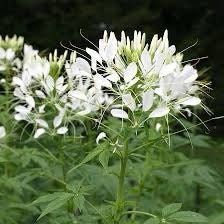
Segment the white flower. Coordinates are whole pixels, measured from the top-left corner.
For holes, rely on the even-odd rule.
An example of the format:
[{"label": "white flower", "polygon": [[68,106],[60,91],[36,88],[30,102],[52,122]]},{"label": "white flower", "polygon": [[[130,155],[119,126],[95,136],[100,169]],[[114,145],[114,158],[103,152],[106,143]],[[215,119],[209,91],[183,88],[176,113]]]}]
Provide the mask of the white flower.
[{"label": "white flower", "polygon": [[132,111],[134,111],[136,108],[136,103],[134,99],[130,93],[128,94],[126,94],[122,96],[122,100],[125,106],[126,106]]},{"label": "white flower", "polygon": [[42,119],[36,119],[35,122],[36,120],[36,125],[37,123],[40,127],[44,127],[42,128],[48,129],[49,127],[48,123],[44,120]]},{"label": "white flower", "polygon": [[187,97],[180,100],[179,101],[178,103],[184,105],[191,106],[195,106],[200,104],[201,102],[201,100],[197,97],[191,96],[193,97]]},{"label": "white flower", "polygon": [[43,128],[38,128],[40,129],[37,129],[34,135],[34,138],[38,138],[46,132],[47,131]]},{"label": "white flower", "polygon": [[[89,77],[95,88],[103,92],[103,95],[110,94],[113,99],[107,108],[111,111],[112,116],[123,119],[128,119],[128,115],[127,110],[133,111],[132,117],[135,121],[135,114],[140,110],[144,112],[144,116],[151,118],[163,117],[173,112],[174,113],[185,109],[185,106],[197,106],[202,101],[195,95],[199,89],[196,80],[198,75],[196,70],[190,65],[182,66],[182,55],[177,53],[174,45],[169,46],[168,33],[166,29],[162,38],[158,38],[158,35],[154,35],[150,44],[145,43],[145,34],[135,31],[133,41],[122,32],[120,41],[117,41],[114,33],[110,33],[109,39],[105,31],[102,39],[99,40],[99,51],[88,48],[85,50],[91,56],[92,72],[88,66]],[[122,109],[116,107],[122,104]],[[110,51],[110,55],[106,54]]]},{"label": "white flower", "polygon": [[[137,67],[136,63],[133,62],[129,64],[125,70],[123,74],[124,80],[126,84],[128,84],[132,81],[133,81],[136,76],[137,72]],[[133,83],[134,85],[134,82]]]},{"label": "white flower", "polygon": [[162,107],[159,107],[154,110],[149,114],[149,118],[153,118],[162,117],[168,114],[170,110],[169,108],[165,106],[160,106]]},{"label": "white flower", "polygon": [[96,139],[96,143],[99,144],[99,141],[105,138],[106,138],[106,133],[105,132],[101,132],[97,137]]},{"label": "white flower", "polygon": [[143,111],[147,111],[152,107],[153,103],[154,94],[153,90],[148,90],[145,92],[143,92],[142,101],[142,107]]},{"label": "white flower", "polygon": [[66,127],[59,127],[61,128],[57,129],[57,134],[63,135],[67,133],[68,132],[68,128]]},{"label": "white flower", "polygon": [[65,109],[62,109],[59,113],[53,120],[53,124],[54,128],[58,128],[61,124],[62,123],[65,112]]},{"label": "white flower", "polygon": [[112,109],[111,112],[112,116],[115,117],[124,119],[128,119],[128,115],[124,110],[120,109]]},{"label": "white flower", "polygon": [[105,30],[103,39],[100,39],[99,42],[99,50],[98,52],[89,48],[86,48],[86,52],[91,56],[92,68],[94,70],[98,69],[97,68],[97,62],[101,64],[104,61],[108,63],[111,63],[114,59],[117,53],[117,40],[113,32],[111,32],[109,38],[107,37],[107,33]]}]

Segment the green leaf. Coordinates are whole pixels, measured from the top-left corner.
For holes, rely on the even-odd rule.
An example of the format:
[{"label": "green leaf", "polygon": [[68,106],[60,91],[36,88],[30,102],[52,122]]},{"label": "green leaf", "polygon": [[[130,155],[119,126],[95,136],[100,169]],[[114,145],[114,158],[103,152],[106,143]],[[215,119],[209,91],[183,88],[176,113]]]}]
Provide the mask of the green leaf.
[{"label": "green leaf", "polygon": [[72,172],[79,167],[88,162],[94,158],[103,151],[101,150],[103,149],[100,149],[96,150],[88,154],[83,160],[83,161],[76,166],[69,170],[68,173],[68,174]]},{"label": "green leaf", "polygon": [[168,205],[163,208],[162,211],[162,216],[165,217],[171,214],[176,212],[181,209],[182,205],[181,203],[174,203],[169,205]]},{"label": "green leaf", "polygon": [[49,202],[54,200],[61,196],[61,195],[66,194],[68,193],[62,192],[56,192],[54,193],[45,195],[40,197],[31,203],[30,205],[33,205],[43,203]]},{"label": "green leaf", "polygon": [[110,155],[110,151],[109,150],[106,150],[102,151],[99,155],[99,160],[104,169],[107,170],[108,166],[109,159]]},{"label": "green leaf", "polygon": [[37,220],[41,219],[41,218],[57,209],[61,207],[70,199],[74,196],[74,195],[70,193],[64,193],[62,194],[57,198],[49,203],[38,218]]},{"label": "green leaf", "polygon": [[143,223],[146,224],[159,224],[160,222],[159,218],[151,218],[147,220]]},{"label": "green leaf", "polygon": [[182,222],[194,222],[203,223],[208,221],[208,219],[204,216],[198,213],[189,211],[179,211],[181,212],[177,212],[173,214],[168,217],[169,220],[174,220]]}]

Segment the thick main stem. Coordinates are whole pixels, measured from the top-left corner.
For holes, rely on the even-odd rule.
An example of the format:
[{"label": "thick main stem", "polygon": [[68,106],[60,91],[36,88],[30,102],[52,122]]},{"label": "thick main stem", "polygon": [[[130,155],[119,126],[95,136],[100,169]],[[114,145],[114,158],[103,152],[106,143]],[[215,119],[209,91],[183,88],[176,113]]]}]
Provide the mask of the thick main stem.
[{"label": "thick main stem", "polygon": [[124,185],[126,170],[127,163],[128,157],[128,141],[125,141],[124,150],[122,154],[122,156],[120,162],[120,170],[119,179],[117,195],[116,203],[116,207],[114,219],[114,224],[119,224],[119,222],[121,218],[124,208],[125,201],[124,198]]}]

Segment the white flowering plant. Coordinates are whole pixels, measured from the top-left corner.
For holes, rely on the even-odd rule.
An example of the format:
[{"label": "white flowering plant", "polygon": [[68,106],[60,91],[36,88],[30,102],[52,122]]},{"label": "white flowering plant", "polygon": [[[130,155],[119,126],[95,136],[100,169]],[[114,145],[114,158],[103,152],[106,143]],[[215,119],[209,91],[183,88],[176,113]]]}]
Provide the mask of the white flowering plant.
[{"label": "white flowering plant", "polygon": [[[7,206],[0,206],[1,223],[75,223],[98,224],[103,223],[124,224],[197,223],[205,223],[209,220],[203,215],[193,211],[191,197],[186,192],[182,194],[182,189],[190,189],[190,183],[198,183],[207,186],[213,184],[218,175],[201,161],[188,159],[183,153],[177,151],[182,142],[187,148],[197,144],[192,137],[198,124],[192,124],[186,119],[193,116],[203,123],[194,111],[201,108],[210,113],[203,101],[209,87],[189,61],[183,61],[183,52],[177,53],[174,45],[169,45],[167,29],[161,39],[156,34],[148,45],[145,33],[135,31],[133,40],[123,32],[119,41],[113,32],[104,32],[103,38],[99,40],[99,45],[92,48],[81,49],[74,46],[77,51],[65,52],[60,56],[56,50],[47,56],[40,56],[39,52],[23,42],[23,38],[1,38],[0,47],[0,73],[7,87],[2,89],[2,101],[10,100],[7,108],[1,106],[0,127],[0,171],[2,175],[0,182],[1,190],[0,201]],[[175,193],[173,183],[165,183],[168,176],[180,185]],[[185,206],[186,210],[181,211],[181,199],[187,202]],[[205,172],[209,180],[202,179]],[[191,175],[187,176],[189,169],[193,169]],[[185,130],[188,135],[182,135]],[[181,130],[176,130],[177,125]],[[8,215],[6,209],[10,209]]]}]

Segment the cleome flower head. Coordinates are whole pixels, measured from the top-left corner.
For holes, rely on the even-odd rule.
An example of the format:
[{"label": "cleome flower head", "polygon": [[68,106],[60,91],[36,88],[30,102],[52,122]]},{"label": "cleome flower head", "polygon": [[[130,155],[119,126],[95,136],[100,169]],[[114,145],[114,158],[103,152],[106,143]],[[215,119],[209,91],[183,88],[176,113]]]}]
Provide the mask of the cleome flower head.
[{"label": "cleome flower head", "polygon": [[170,115],[174,117],[178,114],[191,114],[191,107],[199,105],[204,108],[200,98],[202,90],[201,87],[206,85],[197,81],[198,77],[198,72],[192,65],[184,63],[182,53],[176,53],[175,45],[169,45],[168,34],[167,29],[161,39],[155,34],[150,43],[146,43],[146,34],[135,31],[133,40],[123,32],[121,34],[121,40],[117,39],[114,33],[105,31],[102,39],[99,40],[99,45],[96,49],[86,48],[85,50],[86,56],[78,52],[72,52],[68,61],[66,52],[59,57],[56,51],[47,58],[39,56],[38,51],[34,50],[31,46],[24,45],[24,55],[21,61],[21,68],[17,74],[13,78],[14,94],[15,98],[15,119],[18,121],[22,120],[27,122],[33,124],[35,130],[34,137],[37,138],[45,133],[53,135],[57,134],[62,135],[68,132],[70,126],[74,126],[74,121],[78,121],[83,122],[83,118],[89,118],[95,120],[96,117],[101,119],[96,120],[100,123],[106,111],[114,117],[130,121],[133,126],[143,124],[146,120],[155,118],[166,117]]},{"label": "cleome flower head", "polygon": [[[110,96],[113,100],[106,109],[110,111],[113,117],[130,120],[134,124],[143,122],[148,119],[167,116],[169,114],[183,113],[190,110],[188,107],[202,105],[200,97],[201,88],[200,84],[197,80],[198,76],[198,72],[192,65],[182,63],[183,55],[180,53],[176,53],[176,49],[174,45],[169,45],[168,34],[167,29],[161,39],[158,35],[154,35],[150,44],[146,44],[146,36],[140,32],[135,31],[133,41],[123,31],[121,35],[121,40],[117,40],[113,31],[109,35],[105,30],[103,38],[99,40],[99,46],[97,50],[88,48],[85,50],[91,59],[91,76],[93,77],[94,85]],[[141,114],[141,116],[136,116],[136,114]]]},{"label": "cleome flower head", "polygon": [[99,91],[93,84],[90,66],[84,59],[77,57],[75,52],[71,53],[70,60],[66,60],[67,52],[58,57],[57,51],[49,55],[49,58],[41,58],[37,53],[28,48],[26,49],[29,53],[24,61],[22,71],[13,77],[14,95],[16,97],[15,110],[15,119],[18,121],[25,121],[33,125],[35,130],[34,137],[37,138],[46,133],[53,135],[63,135],[67,133],[69,129],[69,124],[73,125],[72,121],[81,121],[82,118],[87,117],[90,113],[94,113],[101,108],[101,104],[104,103],[107,98],[103,96],[103,92],[99,89]]},{"label": "cleome flower head", "polygon": [[20,66],[20,61],[18,57],[18,54],[22,51],[24,42],[24,38],[22,37],[18,37],[15,35],[11,38],[10,39],[7,35],[4,40],[1,35],[0,38],[0,73],[4,73],[2,72],[13,70],[11,71],[17,70]]}]

